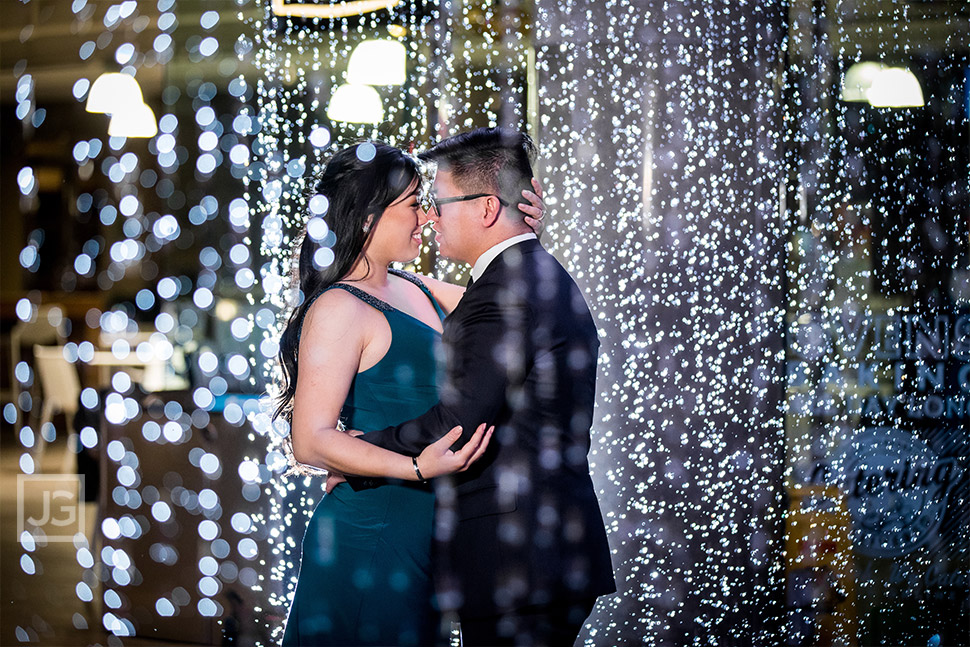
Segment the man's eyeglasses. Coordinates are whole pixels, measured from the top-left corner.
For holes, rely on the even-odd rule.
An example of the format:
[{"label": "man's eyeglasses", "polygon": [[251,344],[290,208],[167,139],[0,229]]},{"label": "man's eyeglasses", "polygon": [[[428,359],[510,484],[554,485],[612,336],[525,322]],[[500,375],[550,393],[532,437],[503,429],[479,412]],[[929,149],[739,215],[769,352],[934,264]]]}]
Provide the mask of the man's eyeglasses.
[{"label": "man's eyeglasses", "polygon": [[474,194],[444,198],[438,198],[434,196],[429,196],[430,200],[430,205],[434,210],[440,214],[440,206],[446,204],[467,201],[484,197],[496,197],[503,206],[507,207],[510,205],[499,196],[495,194],[485,193],[477,193],[479,194]]}]

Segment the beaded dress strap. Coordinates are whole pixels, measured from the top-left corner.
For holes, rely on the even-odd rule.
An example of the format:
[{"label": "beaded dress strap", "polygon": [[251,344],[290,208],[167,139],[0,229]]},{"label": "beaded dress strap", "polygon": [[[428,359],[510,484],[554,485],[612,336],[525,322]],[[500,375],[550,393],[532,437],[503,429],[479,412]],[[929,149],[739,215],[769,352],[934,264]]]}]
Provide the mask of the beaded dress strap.
[{"label": "beaded dress strap", "polygon": [[303,310],[300,320],[297,336],[297,344],[302,337],[302,331],[303,321],[307,313],[315,300],[331,289],[338,288],[348,292],[369,305],[382,312],[387,312],[395,309],[392,306],[368,293],[354,286],[341,283],[334,283],[314,296]]},{"label": "beaded dress strap", "polygon": [[[333,283],[315,296],[305,310],[309,310],[310,305],[323,294],[328,291],[335,288],[344,290],[348,292],[369,305],[382,312],[397,310],[386,302],[355,286],[344,283]],[[389,268],[388,272],[411,282],[418,286],[424,293],[430,297],[432,296],[429,290],[421,280],[411,273],[393,268]]]},{"label": "beaded dress strap", "polygon": [[407,271],[394,268],[388,268],[388,273],[389,273],[404,279],[418,286],[424,293],[429,293],[429,291],[425,284],[415,275]]},{"label": "beaded dress strap", "polygon": [[443,310],[431,291],[420,278],[413,274],[406,271],[393,268],[388,268],[389,273],[393,274],[402,278],[418,286],[421,290],[429,299],[440,318],[444,318],[446,314]]},{"label": "beaded dress strap", "polygon": [[[381,312],[394,311],[398,310],[386,302],[355,286],[343,283],[334,283],[313,297],[313,298],[304,310],[304,315],[315,300],[331,289],[341,289],[348,292]],[[415,284],[428,296],[437,312],[442,316],[444,315],[430,291],[422,281],[411,273],[393,268],[388,268],[388,272]],[[302,320],[300,321],[299,337],[302,337]]]},{"label": "beaded dress strap", "polygon": [[394,309],[391,305],[363,290],[354,286],[342,283],[335,283],[328,287],[324,292],[330,289],[336,288],[343,289],[369,305],[382,312],[386,312]]}]

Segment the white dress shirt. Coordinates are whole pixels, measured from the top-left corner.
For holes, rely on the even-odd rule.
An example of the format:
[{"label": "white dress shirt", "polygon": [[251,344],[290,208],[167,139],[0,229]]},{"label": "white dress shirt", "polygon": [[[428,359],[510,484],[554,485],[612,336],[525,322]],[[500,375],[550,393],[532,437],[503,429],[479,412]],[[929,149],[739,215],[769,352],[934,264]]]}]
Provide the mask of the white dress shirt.
[{"label": "white dress shirt", "polygon": [[473,281],[478,281],[491,262],[503,251],[517,244],[530,240],[537,239],[536,233],[526,233],[506,239],[486,250],[475,262],[471,270],[471,277]]}]

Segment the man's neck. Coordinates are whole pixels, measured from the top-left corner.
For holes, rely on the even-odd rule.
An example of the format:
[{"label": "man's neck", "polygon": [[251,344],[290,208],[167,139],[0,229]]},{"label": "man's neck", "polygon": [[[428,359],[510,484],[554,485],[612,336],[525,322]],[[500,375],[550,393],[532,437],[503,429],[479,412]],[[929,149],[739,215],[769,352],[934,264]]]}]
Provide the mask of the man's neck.
[{"label": "man's neck", "polygon": [[473,258],[466,260],[470,265],[474,265],[477,260],[483,254],[493,247],[507,240],[523,234],[534,233],[532,229],[523,224],[522,227],[505,227],[500,231],[495,231],[489,230],[489,235],[483,238],[482,242],[478,245]]},{"label": "man's neck", "polygon": [[471,276],[475,281],[479,280],[489,266],[507,249],[527,240],[536,238],[535,232],[529,230],[528,232],[509,237],[497,243],[481,254],[472,266],[471,271]]}]

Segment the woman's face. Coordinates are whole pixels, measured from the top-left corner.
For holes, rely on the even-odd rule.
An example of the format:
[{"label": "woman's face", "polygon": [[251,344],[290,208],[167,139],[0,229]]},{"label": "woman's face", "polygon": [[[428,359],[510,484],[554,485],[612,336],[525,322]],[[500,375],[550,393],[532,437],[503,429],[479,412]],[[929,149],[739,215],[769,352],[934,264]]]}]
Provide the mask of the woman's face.
[{"label": "woman's face", "polygon": [[387,207],[378,221],[368,245],[368,255],[380,262],[409,262],[418,256],[423,239],[422,228],[429,221],[418,200],[419,183],[417,179]]}]

